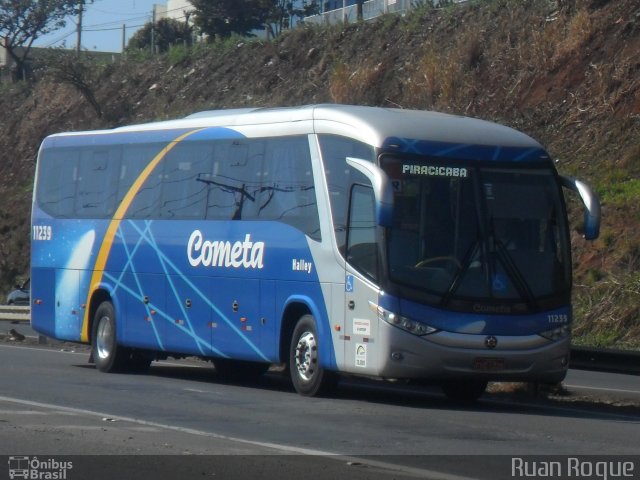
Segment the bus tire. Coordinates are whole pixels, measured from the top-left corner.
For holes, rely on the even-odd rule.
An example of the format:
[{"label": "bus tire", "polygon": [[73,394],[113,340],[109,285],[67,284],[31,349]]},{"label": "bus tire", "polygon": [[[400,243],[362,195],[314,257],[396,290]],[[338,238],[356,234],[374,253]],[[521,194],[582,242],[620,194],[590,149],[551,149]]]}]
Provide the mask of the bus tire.
[{"label": "bus tire", "polygon": [[476,402],[485,391],[488,384],[486,380],[463,379],[447,380],[440,385],[447,398],[455,402],[468,404]]},{"label": "bus tire", "polygon": [[117,342],[115,312],[113,305],[110,301],[103,301],[98,307],[94,316],[92,340],[92,355],[97,369],[103,372],[115,372],[123,370],[130,354],[125,348],[118,346]]},{"label": "bus tire", "polygon": [[337,382],[337,374],[321,367],[319,355],[319,342],[315,320],[312,315],[302,315],[294,329],[290,346],[289,363],[289,371],[294,388],[300,394],[306,396],[314,396],[328,393],[334,388]]}]

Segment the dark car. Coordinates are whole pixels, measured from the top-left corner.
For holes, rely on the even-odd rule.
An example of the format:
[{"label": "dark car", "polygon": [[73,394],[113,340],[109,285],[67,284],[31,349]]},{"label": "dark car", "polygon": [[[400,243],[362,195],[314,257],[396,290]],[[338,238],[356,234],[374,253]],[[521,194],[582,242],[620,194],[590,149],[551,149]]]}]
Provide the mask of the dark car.
[{"label": "dark car", "polygon": [[14,291],[10,292],[7,298],[7,305],[30,305],[30,279],[28,279],[21,285],[16,285]]}]

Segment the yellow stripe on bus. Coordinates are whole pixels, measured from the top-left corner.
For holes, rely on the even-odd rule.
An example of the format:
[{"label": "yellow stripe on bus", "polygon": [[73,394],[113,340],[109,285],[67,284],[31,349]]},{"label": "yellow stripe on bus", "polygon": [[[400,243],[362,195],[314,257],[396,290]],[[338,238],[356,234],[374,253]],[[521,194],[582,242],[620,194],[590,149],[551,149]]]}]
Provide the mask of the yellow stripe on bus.
[{"label": "yellow stripe on bus", "polygon": [[181,135],[172,141],[159,152],[140,174],[130,188],[122,200],[111,221],[104,236],[93,270],[85,308],[81,337],[81,342],[89,343],[89,325],[90,321],[89,316],[91,300],[94,291],[98,289],[102,281],[104,271],[116,233],[124,216],[131,204],[135,196],[156,167],[162,160],[176,145],[189,136],[204,129],[200,128]]}]

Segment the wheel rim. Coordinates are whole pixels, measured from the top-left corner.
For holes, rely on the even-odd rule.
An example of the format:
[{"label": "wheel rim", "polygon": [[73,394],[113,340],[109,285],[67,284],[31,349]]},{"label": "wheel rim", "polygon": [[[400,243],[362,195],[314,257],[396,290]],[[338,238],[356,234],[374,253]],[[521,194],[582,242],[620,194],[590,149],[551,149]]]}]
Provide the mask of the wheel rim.
[{"label": "wheel rim", "polygon": [[105,316],[100,319],[98,326],[96,338],[96,348],[98,355],[102,360],[110,357],[113,343],[113,338],[114,332],[110,320],[108,316]]},{"label": "wheel rim", "polygon": [[315,373],[318,358],[317,349],[317,345],[315,337],[312,332],[305,332],[300,337],[296,346],[295,359],[295,363],[296,369],[300,377],[305,381],[310,381]]}]

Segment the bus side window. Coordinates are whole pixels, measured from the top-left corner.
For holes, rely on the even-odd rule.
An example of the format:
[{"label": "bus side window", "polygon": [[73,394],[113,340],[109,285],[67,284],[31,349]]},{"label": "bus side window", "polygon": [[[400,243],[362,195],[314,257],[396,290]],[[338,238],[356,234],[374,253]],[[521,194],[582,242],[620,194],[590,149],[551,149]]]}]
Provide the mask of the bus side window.
[{"label": "bus side window", "polygon": [[79,217],[108,218],[114,212],[118,186],[118,177],[120,169],[120,152],[118,146],[109,148],[93,149],[84,150],[81,154],[81,161],[79,167],[79,175],[77,181],[78,188],[76,193],[75,212]]},{"label": "bus side window", "polygon": [[339,251],[344,255],[346,242],[346,227],[348,211],[349,191],[352,184],[358,182],[366,182],[366,178],[361,173],[354,170],[347,165],[346,158],[351,157],[360,158],[375,161],[375,153],[373,147],[362,142],[350,138],[333,135],[319,135],[319,140],[323,161],[325,174],[328,187],[329,198],[333,220],[333,226]]},{"label": "bus side window", "polygon": [[272,139],[267,142],[263,172],[262,187],[257,199],[258,209],[257,215],[260,219],[280,221],[300,230],[315,240],[320,240],[320,229],[316,198],[316,193],[307,136],[292,137]]},{"label": "bus side window", "polygon": [[210,176],[212,160],[212,144],[202,142],[183,142],[175,147],[166,157],[163,167],[163,180],[160,210],[160,218],[187,219],[202,219],[205,213],[208,183]]},{"label": "bus side window", "polygon": [[375,205],[374,193],[372,187],[355,184],[352,189],[349,213],[349,220],[346,258],[349,264],[372,280],[377,281],[379,273],[379,259],[376,238]]},{"label": "bus side window", "polygon": [[38,166],[38,204],[46,212],[55,217],[73,217],[74,209],[78,171],[79,152],[65,149],[59,150],[45,150],[40,158]]},{"label": "bus side window", "polygon": [[220,220],[246,220],[254,217],[255,205],[255,194],[259,190],[260,180],[259,173],[261,169],[264,146],[264,140],[223,140],[216,143],[213,150],[213,155],[210,178],[200,180],[208,185],[206,218]]},{"label": "bus side window", "polygon": [[[122,161],[120,172],[118,194],[118,204],[122,201],[135,181],[144,169],[164,148],[164,144],[156,143],[157,144],[127,146],[123,151]],[[140,189],[133,200],[126,214],[126,218],[154,218],[158,211],[159,203],[161,174],[157,170],[152,172]]]}]

